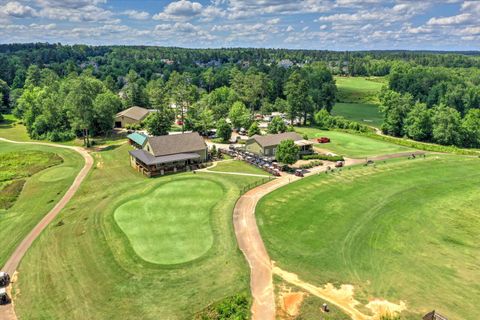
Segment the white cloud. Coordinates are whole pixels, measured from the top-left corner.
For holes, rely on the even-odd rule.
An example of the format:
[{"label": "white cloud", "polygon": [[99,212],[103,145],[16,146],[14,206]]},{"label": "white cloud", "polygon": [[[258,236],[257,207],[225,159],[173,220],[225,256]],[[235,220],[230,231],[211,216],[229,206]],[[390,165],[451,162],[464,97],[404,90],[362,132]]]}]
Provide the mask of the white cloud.
[{"label": "white cloud", "polygon": [[285,31],[287,32],[291,32],[295,30],[293,26],[289,25],[286,29]]},{"label": "white cloud", "polygon": [[201,3],[197,2],[193,2],[186,0],[179,0],[181,1],[171,2],[165,7],[163,12],[158,13],[152,17],[156,20],[176,20],[187,19],[199,15],[201,12],[203,7]]},{"label": "white cloud", "polygon": [[266,21],[266,24],[273,25],[278,24],[280,22],[280,18],[272,18],[274,19],[270,19]]},{"label": "white cloud", "polygon": [[123,11],[122,14],[127,16],[132,19],[137,20],[147,20],[150,16],[151,15],[147,12],[145,11],[129,10],[125,10],[127,11]]},{"label": "white cloud", "polygon": [[20,2],[15,1],[11,1],[2,6],[0,6],[0,14],[17,18],[22,18],[31,17],[36,15],[36,10],[29,6],[21,4]]},{"label": "white cloud", "polygon": [[427,25],[440,25],[438,26],[451,25],[462,24],[471,20],[472,19],[472,15],[468,13],[464,13],[458,15],[447,17],[435,18],[435,17],[430,19],[427,23]]}]

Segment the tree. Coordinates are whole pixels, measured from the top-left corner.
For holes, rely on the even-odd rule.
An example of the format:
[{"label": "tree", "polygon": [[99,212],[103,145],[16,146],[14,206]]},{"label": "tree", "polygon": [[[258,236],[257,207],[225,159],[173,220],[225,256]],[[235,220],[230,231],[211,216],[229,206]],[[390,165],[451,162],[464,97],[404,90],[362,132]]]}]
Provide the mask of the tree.
[{"label": "tree", "polygon": [[93,103],[94,115],[93,124],[92,128],[95,134],[102,133],[106,133],[110,131],[115,118],[115,114],[122,109],[122,103],[119,97],[108,90],[107,92],[97,95]]},{"label": "tree", "polygon": [[192,103],[197,99],[197,87],[192,84],[191,74],[185,73],[181,74],[175,71],[170,75],[170,77],[166,84],[170,99],[176,106],[180,113],[182,121],[182,133],[185,129],[185,112],[187,112]]},{"label": "tree", "polygon": [[196,127],[198,131],[205,133],[209,130],[214,126],[214,122],[213,113],[210,109],[204,109],[200,114],[199,118],[196,122]]},{"label": "tree", "polygon": [[330,123],[329,120],[331,116],[327,110],[328,109],[322,109],[316,113],[314,117],[315,122],[318,127],[323,128],[328,128]]},{"label": "tree", "polygon": [[169,130],[170,131],[173,120],[173,115],[171,111],[170,111],[168,107],[164,107],[162,108],[158,108],[156,112],[151,112],[143,122],[149,134],[155,136],[168,135]]},{"label": "tree", "polygon": [[280,141],[282,142],[277,146],[275,157],[278,162],[290,165],[296,162],[298,158],[299,149],[297,145],[295,145],[294,141],[290,139],[287,139],[287,140]]},{"label": "tree", "polygon": [[248,136],[250,137],[254,135],[260,135],[261,133],[261,131],[259,127],[257,122],[255,120],[251,125],[249,129],[248,130]]},{"label": "tree", "polygon": [[164,80],[160,78],[158,79],[152,80],[147,83],[145,91],[146,93],[149,105],[154,108],[159,108],[168,105],[168,93],[165,86]]},{"label": "tree", "polygon": [[462,124],[462,128],[464,133],[464,144],[466,147],[479,148],[480,146],[480,109],[470,109],[467,113],[463,120]]},{"label": "tree", "polygon": [[231,125],[227,123],[225,119],[220,119],[217,123],[217,136],[223,140],[221,141],[229,141],[231,137],[232,131]]},{"label": "tree", "polygon": [[0,79],[0,112],[8,110],[10,107],[10,89],[7,83],[4,81]]},{"label": "tree", "polygon": [[40,68],[36,65],[30,65],[27,70],[27,72],[25,82],[25,87],[32,86],[40,86],[41,82],[41,75]]},{"label": "tree", "polygon": [[277,116],[273,117],[271,121],[268,125],[267,129],[268,133],[273,134],[282,133],[287,131],[287,127],[285,123],[282,118],[281,118]]},{"label": "tree", "polygon": [[213,111],[214,119],[217,120],[228,117],[229,112],[233,104],[238,100],[238,96],[235,91],[231,88],[224,86],[214,90],[210,93],[202,98],[207,106]]},{"label": "tree", "polygon": [[461,117],[459,112],[454,109],[441,104],[433,109],[433,115],[432,119],[433,129],[433,140],[437,143],[444,145],[459,145],[461,141],[462,136],[461,131]]},{"label": "tree", "polygon": [[143,107],[147,105],[147,98],[144,91],[144,87],[142,84],[142,80],[144,84],[144,80],[139,78],[138,74],[131,68],[125,78],[126,83],[122,90],[124,94],[124,99],[125,99],[124,103],[126,107],[139,106]]},{"label": "tree", "polygon": [[215,83],[215,76],[213,70],[213,68],[209,67],[211,68],[208,68],[201,74],[202,80],[206,87],[207,91],[207,92],[211,92],[213,87]]},{"label": "tree", "polygon": [[233,127],[237,129],[243,128],[247,128],[250,126],[251,120],[251,116],[250,112],[247,108],[244,103],[238,101],[236,102],[235,102],[230,110],[229,114],[229,118]]},{"label": "tree", "polygon": [[381,127],[383,133],[388,134],[394,136],[403,136],[404,132],[404,121],[413,104],[413,97],[409,94],[401,94],[397,92],[390,90],[382,90],[379,96],[381,104],[380,106],[380,110],[384,115],[384,120]]},{"label": "tree", "polygon": [[309,91],[309,86],[307,81],[303,75],[298,71],[294,71],[290,76],[286,82],[284,91],[287,98],[288,106],[286,111],[290,120],[293,126],[294,119],[303,114],[304,120],[305,125],[309,114],[313,111],[313,103],[311,98],[308,93]]},{"label": "tree", "polygon": [[308,66],[305,70],[305,74],[308,80],[309,90],[309,94],[312,99],[314,112],[318,111],[321,109],[325,109],[329,112],[331,111],[335,103],[336,93],[336,87],[335,82],[332,75],[330,71],[324,63],[317,62]]},{"label": "tree", "polygon": [[425,103],[421,103],[417,102],[414,106],[412,110],[407,114],[405,121],[405,126],[404,130],[407,136],[415,140],[422,141],[427,141],[431,139],[432,129],[431,114]]}]

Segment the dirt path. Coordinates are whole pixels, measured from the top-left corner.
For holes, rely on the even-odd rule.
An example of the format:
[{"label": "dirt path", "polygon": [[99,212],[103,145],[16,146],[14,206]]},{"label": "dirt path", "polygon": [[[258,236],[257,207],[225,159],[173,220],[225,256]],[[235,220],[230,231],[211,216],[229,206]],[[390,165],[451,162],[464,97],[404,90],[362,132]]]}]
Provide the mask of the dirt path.
[{"label": "dirt path", "polygon": [[[85,162],[84,166],[80,171],[72,184],[64,195],[56,205],[51,209],[25,238],[19,245],[7,261],[2,270],[12,275],[14,274],[22,258],[34,241],[41,233],[55,218],[70,200],[76,192],[92,167],[94,161],[90,154],[85,149],[78,147],[67,146],[40,142],[20,142],[8,140],[0,137],[0,141],[2,141],[19,144],[32,144],[50,146],[64,148],[73,150],[79,153],[84,158]],[[17,320],[14,310],[13,303],[5,306],[0,306],[0,319],[5,320]]]},{"label": "dirt path", "polygon": [[[291,175],[283,175],[283,176],[253,189],[249,191],[239,198],[234,209],[233,216],[233,221],[237,242],[249,265],[251,273],[250,278],[250,284],[253,301],[251,310],[252,314],[252,320],[271,320],[275,319],[276,313],[275,298],[272,278],[273,272],[273,266],[260,234],[256,221],[255,214],[255,209],[258,202],[265,195],[279,188],[297,180],[302,179]],[[368,160],[379,161],[396,158],[408,157],[412,152],[407,152],[375,157],[369,157]],[[346,159],[345,166],[357,165],[366,163],[366,159]],[[327,170],[327,163],[324,166],[311,169],[305,176],[313,175]],[[368,319],[360,316],[354,316],[353,310],[347,313],[351,315],[353,319],[359,320]],[[413,152],[414,154],[419,155],[424,154],[423,152]],[[330,301],[326,295],[323,299]],[[350,305],[345,305],[346,309]]]}]

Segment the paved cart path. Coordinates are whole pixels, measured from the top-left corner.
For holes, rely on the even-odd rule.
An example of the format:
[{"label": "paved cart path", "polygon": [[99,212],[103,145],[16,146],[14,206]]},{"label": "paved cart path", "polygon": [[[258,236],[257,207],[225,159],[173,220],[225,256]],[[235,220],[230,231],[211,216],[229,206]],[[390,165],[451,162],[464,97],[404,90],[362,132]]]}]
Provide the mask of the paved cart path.
[{"label": "paved cart path", "polygon": [[[94,161],[90,154],[84,149],[80,147],[67,146],[49,143],[37,142],[19,142],[6,139],[0,137],[0,141],[2,141],[19,144],[30,144],[41,145],[64,148],[76,151],[84,158],[85,162],[84,166],[80,171],[72,184],[64,195],[56,205],[51,209],[25,238],[19,245],[7,261],[3,267],[2,270],[12,275],[14,274],[22,258],[35,240],[41,233],[55,218],[58,214],[67,204],[76,192],[92,167]],[[0,306],[0,319],[5,320],[16,320],[13,304]]]},{"label": "paved cart path", "polygon": [[[256,222],[255,213],[255,209],[258,202],[263,196],[279,188],[302,178],[291,175],[283,175],[282,177],[273,180],[256,188],[252,189],[239,198],[234,209],[233,216],[233,223],[238,244],[248,263],[251,271],[250,278],[250,284],[253,301],[251,310],[252,316],[252,320],[274,320],[276,315],[276,308],[273,282],[272,278],[273,270],[272,262],[269,256],[262,239]],[[378,161],[395,158],[407,157],[413,154],[421,155],[425,152],[407,152],[368,158],[369,160]],[[304,176],[309,176],[326,171],[329,164],[333,168],[333,163],[325,162],[324,166],[313,168]],[[345,166],[357,165],[366,163],[366,159],[345,159]]]}]

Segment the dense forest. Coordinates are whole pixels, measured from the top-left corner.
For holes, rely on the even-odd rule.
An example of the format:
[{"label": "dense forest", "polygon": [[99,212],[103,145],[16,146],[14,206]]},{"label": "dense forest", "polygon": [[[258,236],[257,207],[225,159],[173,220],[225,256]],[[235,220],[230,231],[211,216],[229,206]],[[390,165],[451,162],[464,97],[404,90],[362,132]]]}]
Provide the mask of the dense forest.
[{"label": "dense forest", "polygon": [[12,112],[23,121],[31,138],[58,141],[83,136],[88,144],[89,135],[106,134],[110,129],[116,112],[134,105],[157,109],[162,112],[152,114],[145,124],[151,133],[162,134],[169,130],[174,118],[180,116],[183,128],[204,131],[216,126],[225,129],[225,119],[230,118],[232,127],[256,128],[251,112],[269,113],[273,111],[285,112],[291,122],[313,123],[344,128],[365,129],[336,117],[327,117],[336,100],[336,88],[333,75],[356,76],[389,76],[389,87],[382,91],[381,99],[385,120],[382,129],[384,133],[396,136],[407,136],[413,139],[451,145],[478,147],[480,143],[479,121],[480,93],[480,57],[474,52],[363,51],[359,52],[238,48],[222,49],[190,49],[167,47],[96,46],[49,44],[0,44],[0,113]]}]

